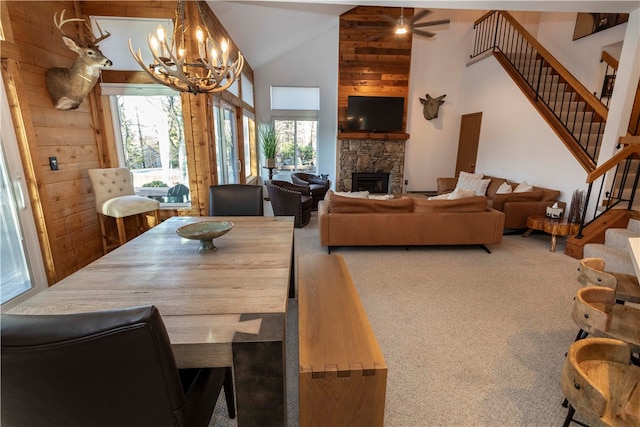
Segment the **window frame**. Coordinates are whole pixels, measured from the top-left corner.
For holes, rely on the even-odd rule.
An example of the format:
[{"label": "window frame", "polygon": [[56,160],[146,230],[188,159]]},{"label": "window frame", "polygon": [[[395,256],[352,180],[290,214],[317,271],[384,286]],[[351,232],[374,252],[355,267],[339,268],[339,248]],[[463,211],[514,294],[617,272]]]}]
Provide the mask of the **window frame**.
[{"label": "window frame", "polygon": [[[184,115],[182,101],[180,93],[161,85],[151,84],[138,85],[134,84],[113,84],[103,83],[101,86],[103,95],[107,97],[111,113],[116,156],[117,156],[118,167],[126,167],[126,163],[124,155],[124,143],[121,135],[119,108],[117,98],[119,96],[175,96],[181,107],[183,125],[182,128],[183,133],[182,137],[185,142],[185,157],[187,160],[187,174],[189,174],[189,157],[188,153],[189,149],[186,138],[184,122]],[[191,196],[187,202],[170,202],[160,201],[160,209],[171,209],[192,208]],[[185,184],[189,187],[189,179]],[[191,194],[193,189],[189,188]]]}]

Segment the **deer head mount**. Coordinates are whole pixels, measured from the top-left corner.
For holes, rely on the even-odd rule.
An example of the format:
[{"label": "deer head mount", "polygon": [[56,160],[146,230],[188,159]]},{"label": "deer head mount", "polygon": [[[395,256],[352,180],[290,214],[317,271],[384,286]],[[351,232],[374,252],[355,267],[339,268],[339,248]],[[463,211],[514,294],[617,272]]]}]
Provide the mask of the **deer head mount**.
[{"label": "deer head mount", "polygon": [[[63,35],[62,40],[69,49],[77,53],[78,57],[72,66],[68,68],[61,68],[57,67],[48,69],[46,76],[47,89],[56,109],[62,110],[77,109],[87,95],[91,91],[98,79],[101,68],[112,66],[112,61],[105,57],[98,47],[98,43],[110,36],[109,32],[104,33],[98,25],[100,35],[97,39],[92,32],[89,24],[85,19],[79,18],[64,19],[65,10],[63,10],[58,21],[57,12],[54,16],[54,23]],[[83,22],[88,29],[86,42],[82,42],[78,34],[74,37],[66,33],[62,26],[71,22]]]},{"label": "deer head mount", "polygon": [[430,120],[438,117],[439,110],[439,106],[446,102],[442,99],[447,95],[442,95],[436,98],[432,98],[429,94],[426,94],[426,99],[418,98],[423,105],[423,114],[426,120]]}]

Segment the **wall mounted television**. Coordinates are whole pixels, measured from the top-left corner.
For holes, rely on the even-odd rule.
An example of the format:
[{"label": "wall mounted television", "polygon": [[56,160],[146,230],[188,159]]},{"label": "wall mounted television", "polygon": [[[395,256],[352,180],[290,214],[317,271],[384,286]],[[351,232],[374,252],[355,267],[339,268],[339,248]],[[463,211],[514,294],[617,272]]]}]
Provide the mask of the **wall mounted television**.
[{"label": "wall mounted television", "polygon": [[349,131],[384,132],[399,132],[403,131],[404,97],[366,96],[349,96],[347,110],[347,127]]}]

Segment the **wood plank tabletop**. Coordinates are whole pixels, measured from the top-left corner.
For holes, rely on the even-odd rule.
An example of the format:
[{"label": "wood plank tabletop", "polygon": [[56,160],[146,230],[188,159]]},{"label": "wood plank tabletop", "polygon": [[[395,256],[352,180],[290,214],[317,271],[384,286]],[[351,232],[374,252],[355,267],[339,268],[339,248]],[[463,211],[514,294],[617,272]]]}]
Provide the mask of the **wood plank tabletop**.
[{"label": "wood plank tabletop", "polygon": [[[231,343],[235,332],[256,334],[260,331],[261,319],[241,321],[242,314],[269,313],[286,313],[293,244],[293,219],[288,217],[173,217],[141,235],[12,309],[9,313],[28,314],[57,314],[93,311],[152,304],[158,308],[166,325],[179,366],[231,366]],[[228,233],[214,240],[217,251],[198,254],[199,241],[180,238],[175,232],[178,227],[194,222],[211,220],[230,221],[235,224]]]}]

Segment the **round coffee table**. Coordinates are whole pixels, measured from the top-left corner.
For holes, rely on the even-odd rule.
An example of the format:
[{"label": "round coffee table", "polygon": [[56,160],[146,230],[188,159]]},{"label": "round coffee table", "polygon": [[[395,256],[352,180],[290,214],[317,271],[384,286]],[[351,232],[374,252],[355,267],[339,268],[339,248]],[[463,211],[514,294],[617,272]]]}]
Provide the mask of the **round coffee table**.
[{"label": "round coffee table", "polygon": [[575,235],[579,231],[580,223],[570,223],[565,219],[553,219],[549,218],[544,215],[532,215],[527,218],[526,224],[529,229],[524,233],[522,237],[526,237],[530,235],[532,231],[539,230],[552,235],[550,250],[551,252],[555,252],[557,240],[557,236],[562,236]]}]

